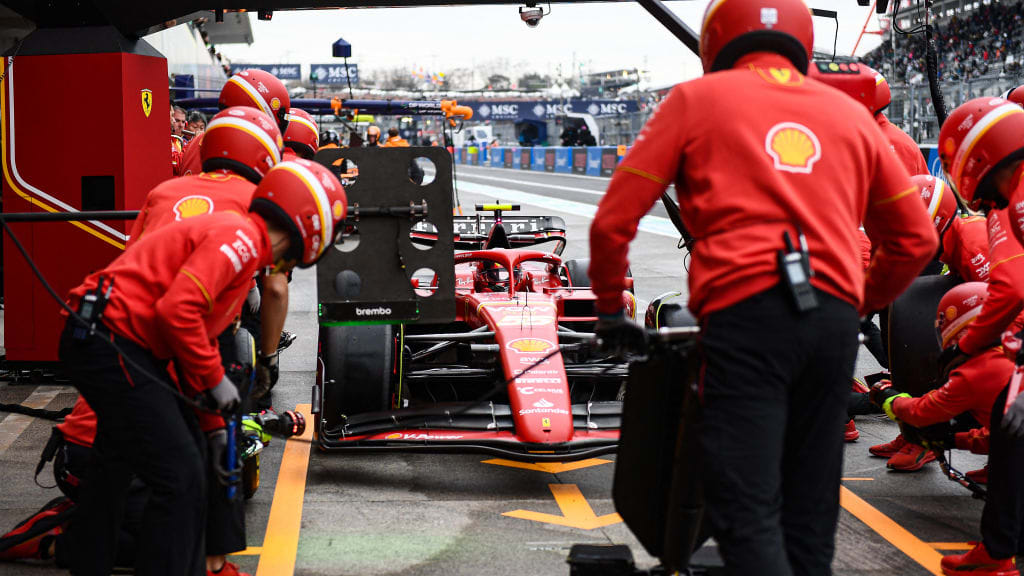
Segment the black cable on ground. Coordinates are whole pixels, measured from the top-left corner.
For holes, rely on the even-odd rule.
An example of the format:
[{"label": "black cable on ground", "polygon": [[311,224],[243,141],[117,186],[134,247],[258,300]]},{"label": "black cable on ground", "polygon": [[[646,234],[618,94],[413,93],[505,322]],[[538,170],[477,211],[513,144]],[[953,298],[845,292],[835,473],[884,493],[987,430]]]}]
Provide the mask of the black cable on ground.
[{"label": "black cable on ground", "polygon": [[55,421],[62,421],[72,410],[72,408],[65,408],[58,410],[52,410],[32,408],[19,404],[12,404],[0,403],[0,412],[6,412]]}]

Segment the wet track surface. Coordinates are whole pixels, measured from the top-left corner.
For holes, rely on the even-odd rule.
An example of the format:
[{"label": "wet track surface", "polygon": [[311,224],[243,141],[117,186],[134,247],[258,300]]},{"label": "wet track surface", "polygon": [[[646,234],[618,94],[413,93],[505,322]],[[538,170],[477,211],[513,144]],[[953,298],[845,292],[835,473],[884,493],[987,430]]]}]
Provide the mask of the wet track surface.
[{"label": "wet track surface", "polygon": [[[643,567],[653,563],[615,516],[610,496],[614,456],[587,462],[587,467],[557,466],[510,467],[478,455],[395,454],[350,456],[309,451],[308,461],[301,440],[292,440],[285,456],[285,442],[276,438],[263,454],[262,485],[247,509],[249,552],[232,560],[259,576],[302,575],[359,575],[382,574],[450,575],[505,574],[568,575],[565,555],[573,543],[627,543]],[[937,575],[939,555],[964,548],[964,542],[976,539],[982,503],[942,476],[934,462],[915,474],[887,472],[884,459],[870,457],[866,447],[895,438],[896,426],[881,417],[859,417],[860,440],[846,445],[843,503],[834,566],[836,575]],[[523,203],[523,214],[562,216],[569,227],[566,257],[586,257],[590,217],[607,184],[606,179],[458,166],[461,203],[469,214],[473,203],[497,200]],[[50,422],[0,413],[0,530],[6,531],[57,494],[56,489],[44,490],[33,483],[33,469],[49,433]],[[288,328],[300,337],[281,357],[282,378],[275,391],[275,406],[282,411],[310,401],[316,340],[314,272],[302,271],[293,279]],[[684,288],[683,252],[660,205],[654,208],[630,251],[637,295],[643,304],[660,293]],[[0,383],[0,402],[29,402],[55,409],[71,405],[75,395],[70,388]],[[0,564],[0,574],[15,576],[62,574],[49,563],[35,564]],[[982,467],[985,457],[955,454],[954,465],[964,471]],[[863,348],[856,374],[874,373],[878,367]],[[698,553],[698,560],[715,562],[713,545]],[[53,484],[49,468],[39,477],[43,485]]]}]

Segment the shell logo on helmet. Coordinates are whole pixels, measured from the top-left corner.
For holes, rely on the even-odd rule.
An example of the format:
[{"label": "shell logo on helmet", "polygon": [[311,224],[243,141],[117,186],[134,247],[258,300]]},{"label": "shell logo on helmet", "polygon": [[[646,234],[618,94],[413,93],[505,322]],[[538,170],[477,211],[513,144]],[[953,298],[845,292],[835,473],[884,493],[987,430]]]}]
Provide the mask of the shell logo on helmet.
[{"label": "shell logo on helmet", "polygon": [[180,199],[176,202],[172,208],[175,215],[175,220],[179,221],[185,219],[200,215],[212,213],[214,210],[213,200],[208,197],[200,195],[191,195]]},{"label": "shell logo on helmet", "polygon": [[765,140],[766,152],[773,158],[775,169],[783,171],[807,174],[813,172],[813,166],[821,157],[821,146],[817,137],[808,127],[792,122],[784,122],[775,125],[769,131]]}]

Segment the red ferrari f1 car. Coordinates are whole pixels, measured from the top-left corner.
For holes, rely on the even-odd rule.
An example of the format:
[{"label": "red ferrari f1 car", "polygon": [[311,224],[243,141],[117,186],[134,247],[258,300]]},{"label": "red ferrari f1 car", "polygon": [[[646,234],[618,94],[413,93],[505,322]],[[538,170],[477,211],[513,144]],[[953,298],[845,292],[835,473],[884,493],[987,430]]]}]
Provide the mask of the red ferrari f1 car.
[{"label": "red ferrari f1 car", "polygon": [[[478,215],[455,217],[455,320],[445,324],[321,326],[314,404],[317,444],[326,451],[380,451],[417,449],[444,452],[477,452],[530,461],[577,460],[614,451],[618,442],[624,386],[628,372],[626,364],[602,355],[594,344],[595,300],[587,274],[588,260],[561,259],[567,236],[563,220],[552,216],[503,216],[503,212],[518,210],[518,205],[477,205]],[[411,236],[414,243],[428,248],[437,239],[429,224],[413,226]],[[418,295],[427,296],[438,289],[437,274],[412,278]],[[622,301],[629,316],[635,316],[636,303],[629,277]],[[552,250],[540,250],[537,245],[553,243]]]}]

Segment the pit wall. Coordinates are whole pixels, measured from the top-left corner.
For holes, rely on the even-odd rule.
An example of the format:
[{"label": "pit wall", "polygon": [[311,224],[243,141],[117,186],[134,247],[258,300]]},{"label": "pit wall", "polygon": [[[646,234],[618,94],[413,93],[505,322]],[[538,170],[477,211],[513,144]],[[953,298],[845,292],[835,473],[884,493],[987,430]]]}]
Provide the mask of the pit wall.
[{"label": "pit wall", "polygon": [[611,176],[618,164],[629,150],[628,146],[596,146],[592,147],[500,147],[493,148],[475,147],[456,148],[452,151],[457,164],[472,165],[511,169],[596,176]]},{"label": "pit wall", "polygon": [[[629,149],[627,146],[597,146],[593,147],[500,147],[493,148],[477,147],[454,148],[453,153],[456,164],[472,165],[522,170],[610,177]],[[941,166],[935,145],[921,146],[921,150],[932,175],[941,176]]]}]

